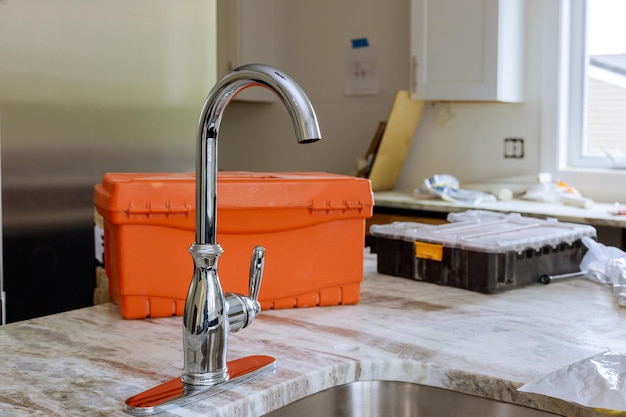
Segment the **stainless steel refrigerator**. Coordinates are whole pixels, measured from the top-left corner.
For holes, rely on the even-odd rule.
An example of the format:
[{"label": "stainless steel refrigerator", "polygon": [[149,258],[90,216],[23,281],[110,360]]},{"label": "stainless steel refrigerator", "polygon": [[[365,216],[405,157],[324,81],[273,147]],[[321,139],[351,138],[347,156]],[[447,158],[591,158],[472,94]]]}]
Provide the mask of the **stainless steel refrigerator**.
[{"label": "stainless steel refrigerator", "polygon": [[0,0],[0,121],[3,255],[0,288],[7,296],[1,320],[8,322],[26,319],[91,305],[95,282],[93,185],[99,182],[103,173],[116,171],[145,172],[193,171],[195,131],[200,108],[215,79],[215,0],[195,0],[180,2],[173,0]]}]

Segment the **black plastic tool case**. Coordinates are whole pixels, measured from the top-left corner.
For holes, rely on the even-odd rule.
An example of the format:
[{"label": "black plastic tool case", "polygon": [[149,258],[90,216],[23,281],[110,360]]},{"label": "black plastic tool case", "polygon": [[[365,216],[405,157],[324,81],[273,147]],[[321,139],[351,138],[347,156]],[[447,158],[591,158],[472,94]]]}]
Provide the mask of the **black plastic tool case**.
[{"label": "black plastic tool case", "polygon": [[379,273],[467,289],[485,293],[494,293],[538,283],[541,276],[545,274],[553,275],[578,271],[580,262],[586,250],[581,241],[582,237],[596,238],[596,229],[588,225],[560,222],[555,219],[539,219],[522,216],[517,213],[506,214],[479,210],[470,210],[462,213],[451,213],[448,217],[449,223],[440,225],[406,222],[396,222],[384,225],[374,225],[370,226],[371,251],[377,254]]}]

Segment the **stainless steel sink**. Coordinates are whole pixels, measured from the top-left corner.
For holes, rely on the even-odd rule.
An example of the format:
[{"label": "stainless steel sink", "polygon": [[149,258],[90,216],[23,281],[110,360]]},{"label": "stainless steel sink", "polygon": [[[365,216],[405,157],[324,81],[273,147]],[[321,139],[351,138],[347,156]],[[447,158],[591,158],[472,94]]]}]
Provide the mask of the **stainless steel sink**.
[{"label": "stainless steel sink", "polygon": [[556,417],[554,414],[512,404],[433,387],[412,383],[389,381],[359,381],[327,389],[299,400],[267,414],[264,417],[399,417]]}]

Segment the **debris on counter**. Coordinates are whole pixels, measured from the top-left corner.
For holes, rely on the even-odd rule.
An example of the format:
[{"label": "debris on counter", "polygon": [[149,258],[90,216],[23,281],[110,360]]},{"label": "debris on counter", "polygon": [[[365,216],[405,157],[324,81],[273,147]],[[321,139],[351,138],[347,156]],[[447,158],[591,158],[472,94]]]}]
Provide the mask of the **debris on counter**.
[{"label": "debris on counter", "polygon": [[567,193],[563,193],[560,197],[561,203],[566,204],[564,205],[569,205],[586,209],[590,209],[594,204],[593,200],[577,195]]},{"label": "debris on counter", "polygon": [[584,197],[574,188],[562,181],[553,181],[550,173],[540,173],[537,178],[538,183],[525,191],[520,197],[521,199],[539,202],[550,203],[558,203],[586,209],[590,209],[594,204],[593,200]]},{"label": "debris on counter", "polygon": [[611,214],[619,216],[622,216],[626,215],[626,207],[623,207],[619,202],[615,202],[613,206],[613,210],[609,212],[611,213]]},{"label": "debris on counter", "polygon": [[509,188],[505,187],[499,187],[489,192],[494,195],[499,201],[508,201],[513,199],[514,195],[513,191]]},{"label": "debris on counter", "polygon": [[457,178],[451,175],[445,174],[439,174],[424,180],[424,188],[415,190],[417,193],[422,192],[437,196],[445,201],[452,202],[470,204],[476,204],[488,202],[495,202],[497,198],[493,195],[485,192],[460,189],[460,184]]}]

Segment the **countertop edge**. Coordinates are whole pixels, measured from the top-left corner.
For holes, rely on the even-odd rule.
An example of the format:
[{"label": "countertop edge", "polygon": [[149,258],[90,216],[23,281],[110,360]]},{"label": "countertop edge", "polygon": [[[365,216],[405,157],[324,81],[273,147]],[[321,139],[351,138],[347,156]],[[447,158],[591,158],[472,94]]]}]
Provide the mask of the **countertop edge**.
[{"label": "countertop edge", "polygon": [[516,199],[505,201],[487,202],[472,204],[449,202],[437,199],[418,198],[409,190],[400,190],[396,191],[390,191],[374,192],[375,207],[379,207],[437,212],[460,212],[468,210],[486,210],[502,212],[517,212],[523,215],[542,218],[551,217],[560,221],[589,224],[595,226],[602,226],[626,228],[626,216],[620,216],[612,214],[613,205],[606,203],[596,203],[589,209],[582,208],[553,203],[545,203]]}]

